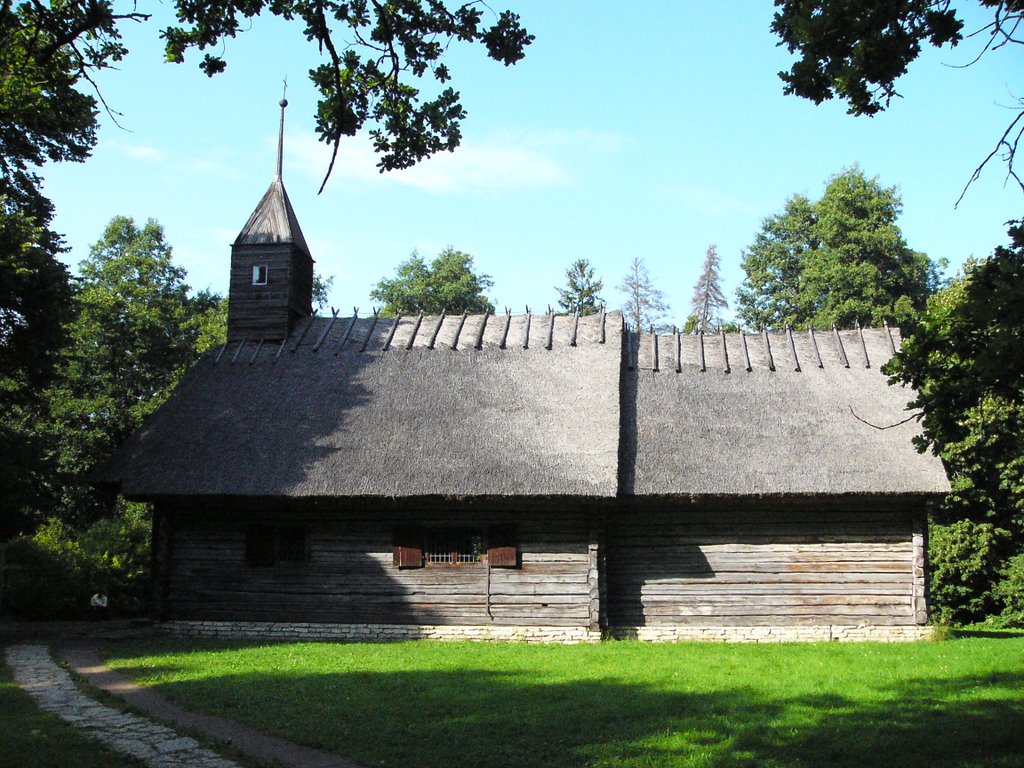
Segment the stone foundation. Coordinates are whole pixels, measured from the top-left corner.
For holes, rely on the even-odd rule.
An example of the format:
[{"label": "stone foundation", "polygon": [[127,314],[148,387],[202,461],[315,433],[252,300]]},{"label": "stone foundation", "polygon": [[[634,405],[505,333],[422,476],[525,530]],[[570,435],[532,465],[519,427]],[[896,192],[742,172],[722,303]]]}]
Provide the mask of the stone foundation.
[{"label": "stone foundation", "polygon": [[392,641],[421,639],[455,641],[490,641],[571,644],[599,642],[602,634],[583,627],[529,626],[494,626],[359,624],[297,623],[291,622],[232,622],[175,620],[162,623],[160,627],[169,633],[193,637],[242,638],[305,641]]},{"label": "stone foundation", "polygon": [[[583,627],[523,626],[495,626],[356,624],[329,624],[317,623],[186,621],[167,621],[159,625],[164,632],[188,637],[241,638],[299,641],[392,641],[422,639],[452,641],[489,641],[570,644],[599,642],[602,638],[600,633]],[[649,642],[722,642],[767,643],[841,641],[902,642],[932,639],[935,628],[928,626],[833,626],[726,627],[655,626],[611,628],[605,636],[615,639],[630,639]]]},{"label": "stone foundation", "polygon": [[631,639],[653,642],[708,642],[763,643],[841,641],[904,642],[931,639],[934,635],[934,626],[876,626],[870,625],[852,626],[830,625],[823,626],[698,627],[688,626],[653,626],[612,628],[608,634],[617,639]]}]

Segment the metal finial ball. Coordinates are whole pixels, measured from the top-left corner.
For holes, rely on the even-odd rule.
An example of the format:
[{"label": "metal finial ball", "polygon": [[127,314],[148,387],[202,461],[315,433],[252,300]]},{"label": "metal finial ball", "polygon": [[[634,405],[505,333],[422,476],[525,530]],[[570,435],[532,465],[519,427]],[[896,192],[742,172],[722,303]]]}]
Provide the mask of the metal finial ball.
[{"label": "metal finial ball", "polygon": [[285,108],[289,105],[287,99],[282,99],[279,103],[280,108]]}]

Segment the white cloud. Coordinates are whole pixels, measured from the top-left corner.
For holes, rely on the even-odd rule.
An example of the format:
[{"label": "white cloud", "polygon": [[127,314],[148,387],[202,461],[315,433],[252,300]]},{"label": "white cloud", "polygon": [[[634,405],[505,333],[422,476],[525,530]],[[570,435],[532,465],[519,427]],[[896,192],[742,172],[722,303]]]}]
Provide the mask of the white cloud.
[{"label": "white cloud", "polygon": [[162,163],[166,160],[166,156],[164,152],[158,148],[146,145],[121,144],[116,145],[124,154],[133,159]]},{"label": "white cloud", "polygon": [[118,143],[113,145],[116,150],[132,160],[147,162],[176,174],[196,174],[217,176],[222,179],[240,177],[237,172],[230,163],[222,159],[191,155],[172,154],[155,146]]},{"label": "white cloud", "polygon": [[[553,155],[556,144],[568,142],[567,138],[547,142],[537,137],[502,136],[485,142],[466,141],[453,153],[441,153],[409,169],[381,174],[376,167],[377,158],[369,141],[358,137],[342,141],[333,171],[333,177],[372,183],[396,183],[441,194],[457,193],[470,194],[491,193],[517,189],[532,189],[567,185],[570,177],[565,165]],[[330,149],[308,134],[287,138],[287,167],[321,180],[330,160]]]}]

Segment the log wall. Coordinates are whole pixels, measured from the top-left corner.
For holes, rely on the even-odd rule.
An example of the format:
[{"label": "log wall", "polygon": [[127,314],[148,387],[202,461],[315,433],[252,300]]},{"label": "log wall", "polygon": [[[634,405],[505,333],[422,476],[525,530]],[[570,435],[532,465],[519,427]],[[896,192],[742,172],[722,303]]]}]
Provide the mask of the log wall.
[{"label": "log wall", "polygon": [[610,518],[607,539],[608,620],[612,627],[701,626],[768,627],[814,625],[911,625],[926,622],[922,531],[923,517],[907,512],[877,511],[872,512],[795,510],[787,512],[750,509],[707,511],[674,510],[636,511]]},{"label": "log wall", "polygon": [[[163,618],[192,620],[325,622],[359,624],[575,626],[596,628],[594,554],[589,541],[591,528],[585,512],[399,513],[332,512],[275,514],[271,511],[247,515],[237,510],[172,510],[158,509],[169,545],[161,570],[167,573]],[[401,526],[480,527],[514,524],[521,558],[520,568],[488,568],[482,564],[444,565],[398,569],[392,562],[393,530]],[[307,563],[254,567],[245,564],[246,530],[248,523],[298,525],[308,530],[309,558]]]}]

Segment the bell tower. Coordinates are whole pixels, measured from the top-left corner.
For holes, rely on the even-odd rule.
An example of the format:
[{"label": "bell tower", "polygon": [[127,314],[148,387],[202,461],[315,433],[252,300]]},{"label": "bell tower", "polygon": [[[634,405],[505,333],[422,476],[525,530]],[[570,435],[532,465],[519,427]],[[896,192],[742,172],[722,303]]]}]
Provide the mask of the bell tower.
[{"label": "bell tower", "polygon": [[286,99],[282,98],[276,174],[265,194],[232,245],[229,290],[228,319],[228,341],[255,340],[279,340],[287,337],[298,319],[312,315],[313,261],[283,183],[283,148]]}]

